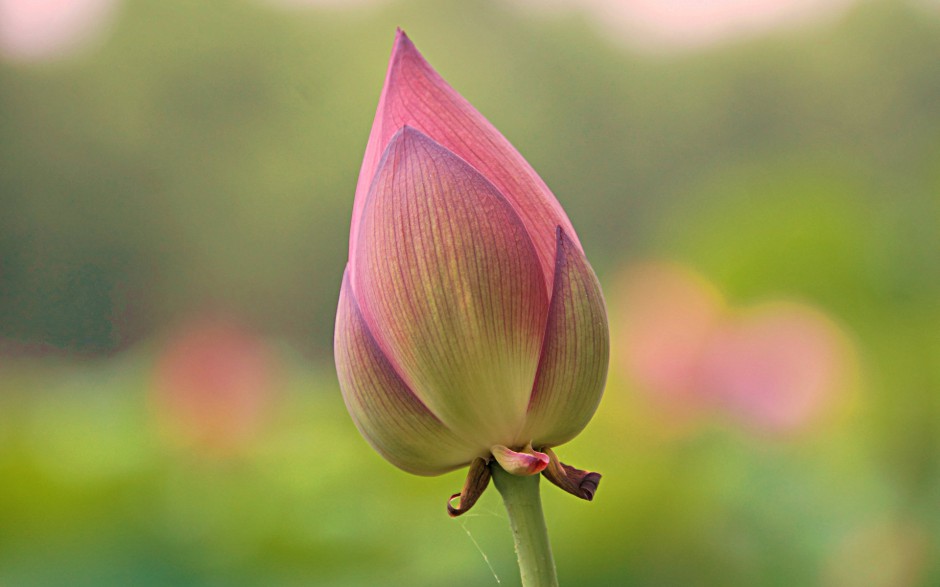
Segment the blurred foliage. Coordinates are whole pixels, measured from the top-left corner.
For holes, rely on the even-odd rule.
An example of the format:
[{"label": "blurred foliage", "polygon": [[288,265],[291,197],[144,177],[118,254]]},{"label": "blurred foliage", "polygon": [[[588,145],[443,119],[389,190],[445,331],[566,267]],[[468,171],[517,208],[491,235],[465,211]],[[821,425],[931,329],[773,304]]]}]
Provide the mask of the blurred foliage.
[{"label": "blurred foliage", "polygon": [[[687,54],[639,56],[604,41],[581,19],[532,18],[495,0],[417,0],[345,11],[280,12],[255,2],[126,1],[104,47],[48,64],[0,64],[0,480],[0,585],[495,585],[486,558],[504,585],[517,581],[506,518],[492,489],[467,519],[446,518],[443,500],[463,484],[460,472],[433,479],[413,478],[387,465],[363,443],[343,408],[330,365],[333,314],[343,267],[354,186],[396,25],[403,26],[435,67],[512,141],[542,175],[567,210],[602,281],[613,284],[622,268],[644,257],[668,257],[696,267],[740,303],[784,295],[815,303],[850,333],[858,351],[858,383],[828,423],[795,439],[758,439],[718,421],[688,433],[673,433],[616,366],[597,419],[576,442],[559,450],[563,459],[606,474],[595,503],[578,503],[547,485],[543,491],[563,585],[940,585],[940,97],[940,19],[903,3],[863,2],[835,27],[812,28]],[[270,381],[269,413],[250,437],[223,451],[203,450],[161,424],[154,373],[176,326],[208,311],[234,316],[270,343],[284,373]]]}]

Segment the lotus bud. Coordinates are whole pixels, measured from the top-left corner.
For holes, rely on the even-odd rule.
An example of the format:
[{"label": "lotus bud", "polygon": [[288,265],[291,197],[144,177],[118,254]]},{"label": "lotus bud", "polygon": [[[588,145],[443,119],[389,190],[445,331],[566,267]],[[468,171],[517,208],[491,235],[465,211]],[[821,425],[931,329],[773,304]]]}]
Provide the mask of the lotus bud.
[{"label": "lotus bud", "polygon": [[544,475],[561,488],[590,500],[601,476],[560,464],[551,449],[577,436],[596,411],[605,384],[609,351],[606,309],[600,287],[567,216],[539,176],[500,133],[432,69],[405,34],[399,30],[362,165],[353,210],[348,260],[341,288],[335,331],[335,361],[345,403],[359,431],[383,457],[403,470],[420,475],[436,475],[471,465],[458,505],[447,504],[452,516],[466,512],[487,485],[492,460],[514,475]]}]

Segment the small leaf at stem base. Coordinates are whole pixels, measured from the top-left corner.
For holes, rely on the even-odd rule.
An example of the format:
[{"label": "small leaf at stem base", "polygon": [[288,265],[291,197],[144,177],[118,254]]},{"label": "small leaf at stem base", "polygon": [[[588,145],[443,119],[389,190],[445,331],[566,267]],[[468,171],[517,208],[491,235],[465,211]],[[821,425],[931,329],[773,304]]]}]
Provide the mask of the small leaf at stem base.
[{"label": "small leaf at stem base", "polygon": [[[472,462],[463,488],[461,492],[453,495],[449,499],[447,505],[448,514],[453,518],[455,518],[470,510],[488,486],[491,476],[491,472],[486,459],[479,457]],[[457,506],[452,505],[453,500],[459,497],[459,501]]]},{"label": "small leaf at stem base", "polygon": [[584,471],[560,462],[557,457],[551,449],[543,448],[544,453],[550,458],[547,467],[541,472],[549,481],[564,490],[584,500],[592,501],[601,478],[600,473]]}]

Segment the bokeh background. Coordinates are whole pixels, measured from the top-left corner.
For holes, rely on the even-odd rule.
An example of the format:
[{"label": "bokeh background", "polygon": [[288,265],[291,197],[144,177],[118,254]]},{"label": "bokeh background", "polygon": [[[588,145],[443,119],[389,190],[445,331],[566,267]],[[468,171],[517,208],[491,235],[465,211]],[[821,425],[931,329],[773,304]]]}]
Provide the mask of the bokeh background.
[{"label": "bokeh background", "polygon": [[542,484],[562,585],[898,587],[940,585],[940,5],[926,0],[551,0],[255,0],[0,0],[0,582],[1,586],[465,586],[518,584],[507,519],[492,488],[466,518],[450,520],[444,501],[463,484],[462,471],[431,479],[408,476],[381,460],[359,436],[344,409],[331,363],[332,322],[345,256],[354,187],[396,26],[405,28],[430,62],[517,146],[554,190],[573,222],[605,288],[611,318],[612,356],[608,390],[592,425],[559,453],[564,461],[605,474],[595,502],[587,504]]}]

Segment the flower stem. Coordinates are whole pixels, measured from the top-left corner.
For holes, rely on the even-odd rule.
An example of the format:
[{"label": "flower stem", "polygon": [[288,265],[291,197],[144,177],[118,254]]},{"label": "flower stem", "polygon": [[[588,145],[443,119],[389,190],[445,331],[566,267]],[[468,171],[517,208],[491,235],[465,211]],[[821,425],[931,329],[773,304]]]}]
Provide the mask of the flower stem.
[{"label": "flower stem", "polygon": [[558,587],[556,572],[544,518],[539,489],[539,475],[517,476],[507,472],[494,460],[491,464],[492,477],[497,489],[502,496],[511,524],[523,587]]}]

